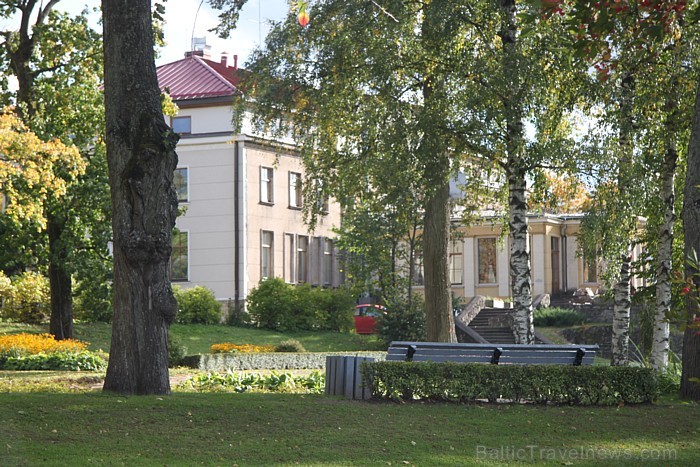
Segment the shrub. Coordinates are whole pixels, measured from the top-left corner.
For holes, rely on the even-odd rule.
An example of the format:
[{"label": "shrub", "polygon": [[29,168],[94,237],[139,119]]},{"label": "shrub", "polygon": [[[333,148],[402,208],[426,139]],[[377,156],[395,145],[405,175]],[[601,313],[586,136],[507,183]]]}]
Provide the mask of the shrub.
[{"label": "shrub", "polygon": [[263,375],[252,373],[247,374],[231,372],[224,374],[210,373],[194,376],[185,381],[178,389],[200,392],[231,392],[242,393],[252,391],[322,394],[324,390],[325,384],[325,377],[320,372],[316,371],[307,376],[294,376],[289,373],[272,373],[268,375]]},{"label": "shrub", "polygon": [[187,352],[187,348],[183,344],[181,339],[177,336],[168,331],[168,363],[169,367],[173,367],[181,365],[182,362],[185,357]]},{"label": "shrub", "polygon": [[242,303],[237,303],[230,299],[229,299],[227,303],[227,312],[226,323],[231,326],[235,326],[242,327],[250,325],[250,317]]},{"label": "shrub", "polygon": [[244,353],[255,353],[274,352],[275,350],[274,346],[262,346],[250,344],[219,343],[221,344],[213,344],[210,348],[210,352],[214,354],[219,353],[235,353],[239,352]]},{"label": "shrub", "polygon": [[612,405],[622,403],[646,403],[654,401],[658,395],[658,386],[655,374],[651,369],[632,367],[546,365],[503,365],[414,362],[373,362],[364,365],[362,370],[365,381],[371,381],[370,388],[374,397],[397,401],[428,400],[458,402],[472,402],[478,400],[494,401],[501,399],[516,402],[527,402],[585,405]]},{"label": "shrub", "polygon": [[78,352],[86,350],[88,344],[84,342],[71,339],[59,340],[55,340],[53,336],[49,334],[39,334],[19,333],[17,334],[10,334],[0,335],[0,356],[12,354],[15,355],[29,355],[42,353],[63,352]]},{"label": "shrub", "polygon": [[554,307],[542,308],[534,310],[534,315],[533,320],[535,326],[548,327],[562,327],[579,325],[584,323],[585,319],[585,315],[576,310]]},{"label": "shrub", "polygon": [[173,287],[173,292],[178,305],[177,322],[183,324],[218,324],[221,320],[222,312],[220,303],[216,299],[214,294],[211,290],[201,286],[197,286],[184,290],[178,287]]},{"label": "shrub", "polygon": [[46,321],[50,318],[50,304],[49,283],[47,278],[35,272],[24,272],[19,276],[13,277],[13,279],[11,287],[4,286],[7,297],[3,299],[2,314],[4,318],[12,321],[30,324],[40,324]]},{"label": "shrub", "polygon": [[16,334],[0,335],[0,369],[9,370],[55,370],[60,371],[101,370],[106,367],[105,361],[97,355],[86,350],[87,343],[69,339],[57,341],[50,334],[33,334],[22,333]]},{"label": "shrub", "polygon": [[297,353],[306,352],[306,350],[302,344],[298,340],[290,339],[285,341],[284,341],[275,346],[274,351],[277,352],[288,352]]},{"label": "shrub", "polygon": [[353,323],[352,314],[354,302],[345,289],[337,290],[314,288],[307,284],[293,287],[277,277],[261,281],[259,285],[251,291],[247,298],[248,310],[252,321],[259,327],[281,331],[318,330],[324,330],[347,331],[352,329]]},{"label": "shrub", "polygon": [[106,362],[100,357],[92,352],[86,351],[79,352],[64,352],[42,353],[30,355],[14,357],[8,357],[0,366],[4,370],[42,370],[65,371],[100,371],[106,369]]},{"label": "shrub", "polygon": [[379,338],[387,343],[398,340],[415,341],[426,341],[426,336],[424,302],[421,296],[415,295],[410,305],[403,299],[391,301],[387,305],[387,309],[384,315],[379,318],[377,327]]}]

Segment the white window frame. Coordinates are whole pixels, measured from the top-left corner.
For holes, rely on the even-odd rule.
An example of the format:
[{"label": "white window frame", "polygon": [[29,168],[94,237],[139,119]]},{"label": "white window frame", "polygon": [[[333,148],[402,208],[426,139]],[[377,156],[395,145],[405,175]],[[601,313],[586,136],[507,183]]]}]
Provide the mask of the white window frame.
[{"label": "white window frame", "polygon": [[173,180],[173,185],[175,186],[176,192],[178,199],[178,203],[188,203],[190,200],[189,195],[190,191],[189,178],[189,166],[178,166],[175,170],[175,172],[180,171],[185,171],[185,198],[181,199],[177,189]]},{"label": "white window frame", "polygon": [[[274,231],[261,230],[260,239],[260,278],[265,279],[274,277]],[[266,241],[266,236],[269,236],[269,241]],[[267,274],[264,273],[267,268]],[[267,254],[267,262],[266,259],[266,252]]]},{"label": "white window frame", "polygon": [[[171,118],[171,127],[173,131],[179,134],[192,134],[192,116],[176,116]],[[183,122],[187,121],[188,123],[187,125],[188,131],[177,131],[175,128],[176,122]]]},{"label": "white window frame", "polygon": [[272,167],[260,166],[260,203],[270,205],[274,204],[274,170]]},{"label": "white window frame", "polygon": [[[458,240],[452,240],[450,243],[449,258],[450,272],[450,280],[452,285],[462,285],[464,280],[464,268],[463,264],[464,252],[464,241],[460,239]],[[458,272],[459,276],[459,280],[455,280]]]},{"label": "white window frame", "polygon": [[[301,284],[310,282],[310,270],[309,272],[310,263],[309,250],[311,245],[310,236],[297,235],[296,240],[296,252],[295,256],[296,262],[296,283]],[[306,245],[304,249],[302,249],[302,245]]]},{"label": "white window frame", "polygon": [[178,234],[185,234],[187,239],[186,252],[187,267],[186,274],[186,278],[175,278],[172,276],[173,266],[173,257],[172,252],[169,264],[169,271],[171,282],[190,282],[190,257],[191,259],[190,250],[190,234],[189,230],[177,229]]},{"label": "white window frame", "polygon": [[295,209],[302,209],[303,198],[302,187],[303,189],[302,181],[302,177],[301,173],[289,171],[289,207]]}]

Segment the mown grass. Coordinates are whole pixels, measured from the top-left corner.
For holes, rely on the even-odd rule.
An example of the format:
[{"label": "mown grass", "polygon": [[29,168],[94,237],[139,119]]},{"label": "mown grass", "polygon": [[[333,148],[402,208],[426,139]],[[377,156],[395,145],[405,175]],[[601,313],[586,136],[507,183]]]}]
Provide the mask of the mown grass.
[{"label": "mown grass", "polygon": [[700,460],[700,409],[695,405],[664,401],[657,405],[610,408],[549,407],[522,405],[498,405],[398,404],[369,402],[355,402],[322,396],[248,393],[244,394],[174,394],[170,396],[124,397],[93,392],[80,394],[14,393],[0,395],[0,465],[196,465],[423,465],[506,465],[519,462],[553,465],[637,465],[643,461],[655,461],[659,465],[697,465]]},{"label": "mown grass", "polygon": [[[217,343],[229,342],[241,344],[270,345],[275,345],[285,340],[295,339],[301,342],[307,351],[314,352],[335,351],[382,350],[387,349],[378,341],[376,336],[361,336],[356,334],[331,332],[312,332],[282,333],[273,331],[251,328],[244,328],[221,325],[201,325],[197,324],[189,325],[176,324],[171,327],[171,332],[180,339],[187,350],[188,354],[208,353],[211,345]],[[108,351],[111,338],[111,325],[106,323],[76,323],[74,335],[76,339],[90,342],[89,349]],[[7,323],[0,323],[0,333],[33,332],[37,333],[48,332],[48,325],[31,325]]]}]

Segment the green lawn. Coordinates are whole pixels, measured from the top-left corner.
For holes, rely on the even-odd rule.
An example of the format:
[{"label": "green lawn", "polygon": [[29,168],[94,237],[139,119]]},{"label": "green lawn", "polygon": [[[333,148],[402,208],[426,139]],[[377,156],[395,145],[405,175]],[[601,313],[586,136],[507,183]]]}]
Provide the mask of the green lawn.
[{"label": "green lawn", "polygon": [[[216,343],[231,342],[241,344],[274,345],[288,339],[298,339],[308,351],[316,352],[329,351],[385,350],[375,336],[362,336],[348,333],[326,332],[313,332],[281,333],[272,331],[250,328],[244,328],[221,325],[186,325],[176,324],[171,327],[172,333],[179,338],[187,349],[188,354],[208,353],[211,345]],[[90,343],[89,350],[103,350],[108,352],[111,338],[111,325],[104,323],[80,323],[75,325],[75,338]],[[37,326],[20,324],[0,323],[0,334],[20,332],[48,332],[48,325]]]},{"label": "green lawn", "polygon": [[700,410],[698,406],[665,401],[657,405],[610,408],[546,407],[523,405],[484,405],[404,404],[357,402],[321,396],[278,394],[204,394],[176,393],[170,396],[123,397],[92,392],[75,394],[59,393],[0,393],[0,465],[281,465],[504,465],[519,462],[554,465],[638,465],[641,461],[683,466],[700,464]]}]

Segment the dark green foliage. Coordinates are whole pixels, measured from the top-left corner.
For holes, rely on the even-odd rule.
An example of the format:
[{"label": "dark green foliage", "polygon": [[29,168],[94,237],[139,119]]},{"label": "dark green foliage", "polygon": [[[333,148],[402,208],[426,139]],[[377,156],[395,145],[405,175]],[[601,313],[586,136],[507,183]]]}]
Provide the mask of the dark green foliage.
[{"label": "dark green foliage", "polygon": [[378,319],[378,332],[380,339],[387,343],[394,341],[426,341],[426,321],[424,305],[422,297],[415,294],[410,304],[403,299],[394,300],[387,304],[387,309],[384,315]]},{"label": "dark green foliage", "polygon": [[393,362],[375,362],[364,365],[363,372],[366,380],[370,380],[373,397],[398,401],[425,400],[459,402],[472,402],[478,400],[494,401],[501,399],[516,402],[526,402],[582,405],[612,405],[622,403],[648,403],[654,401],[659,393],[658,382],[652,369],[629,367],[541,365],[499,365],[477,364]]},{"label": "dark green foliage", "polygon": [[303,393],[320,394],[324,392],[325,379],[324,375],[316,371],[307,376],[295,376],[289,373],[272,373],[268,375],[263,375],[252,373],[241,373],[229,372],[225,374],[210,373],[193,376],[182,384],[180,389],[193,390],[197,392],[233,392],[240,393],[254,391]]},{"label": "dark green foliage", "polygon": [[5,370],[43,370],[66,371],[98,371],[106,369],[106,363],[101,357],[94,353],[87,351],[81,352],[55,352],[48,354],[41,353],[31,355],[12,357],[8,357],[0,362],[0,369]]},{"label": "dark green foliage", "polygon": [[192,288],[184,290],[177,287],[173,288],[174,295],[178,305],[178,310],[176,319],[179,324],[218,324],[221,320],[222,311],[221,305],[216,299],[212,291],[202,286],[197,286]]},{"label": "dark green foliage", "polygon": [[306,350],[302,344],[298,340],[292,339],[284,341],[279,344],[275,346],[275,352],[292,352],[297,353],[306,352]]},{"label": "dark green foliage", "polygon": [[237,304],[232,300],[229,299],[227,306],[228,310],[226,319],[226,323],[230,326],[244,327],[250,325],[250,317],[245,308],[242,304]]},{"label": "dark green foliage", "polygon": [[542,308],[534,310],[534,325],[544,327],[562,327],[579,325],[585,323],[585,316],[580,312],[575,310],[555,307],[548,308]]},{"label": "dark green foliage", "polygon": [[168,334],[168,363],[169,367],[173,367],[182,365],[182,364],[187,352],[187,347],[184,346],[181,339],[169,331]]},{"label": "dark green foliage", "polygon": [[342,289],[337,290],[317,288],[313,288],[307,284],[299,286],[292,286],[286,283],[281,278],[262,280],[259,285],[249,293],[247,301],[248,309],[251,319],[257,326],[262,328],[283,331],[318,330],[329,330],[345,332],[351,329],[353,321],[352,314],[353,300],[346,290]]}]

